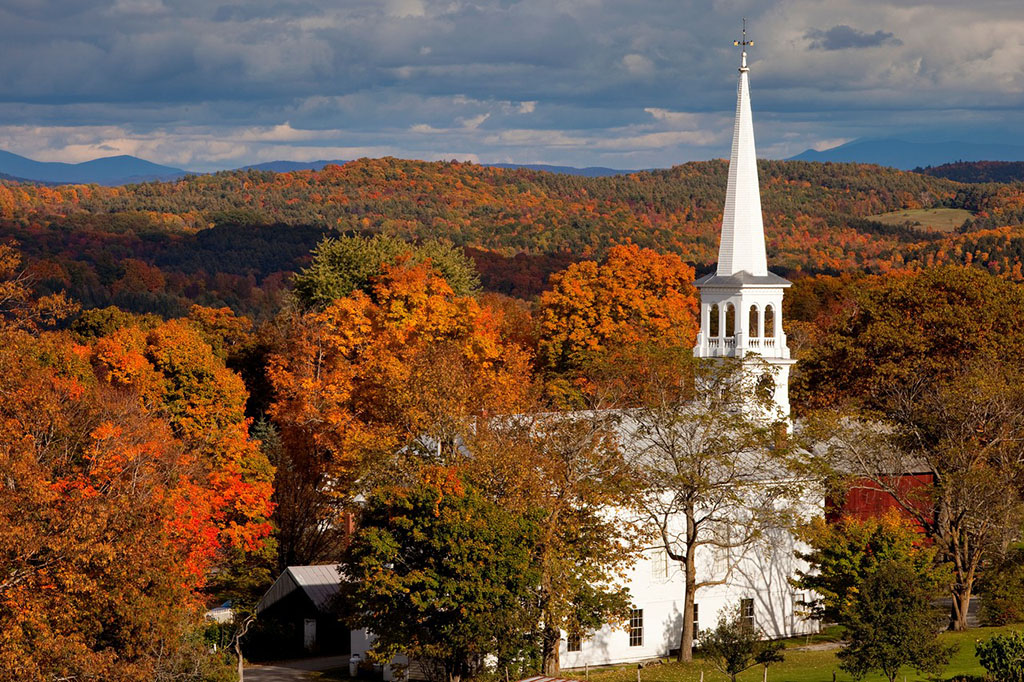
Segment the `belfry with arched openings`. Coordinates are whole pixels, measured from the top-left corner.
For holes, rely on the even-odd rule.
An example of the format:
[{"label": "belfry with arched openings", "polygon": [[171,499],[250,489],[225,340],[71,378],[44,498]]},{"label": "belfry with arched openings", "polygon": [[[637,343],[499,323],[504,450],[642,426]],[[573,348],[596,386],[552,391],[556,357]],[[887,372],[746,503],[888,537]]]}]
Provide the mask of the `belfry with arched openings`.
[{"label": "belfry with arched openings", "polygon": [[716,271],[695,281],[700,293],[700,327],[694,352],[695,356],[703,358],[729,357],[744,358],[750,353],[757,354],[774,369],[775,389],[773,396],[783,418],[788,419],[790,412],[788,389],[789,368],[795,361],[791,359],[782,324],[782,307],[784,291],[792,283],[768,270],[749,91],[747,57],[744,50],[739,72],[736,113],[718,260]]}]

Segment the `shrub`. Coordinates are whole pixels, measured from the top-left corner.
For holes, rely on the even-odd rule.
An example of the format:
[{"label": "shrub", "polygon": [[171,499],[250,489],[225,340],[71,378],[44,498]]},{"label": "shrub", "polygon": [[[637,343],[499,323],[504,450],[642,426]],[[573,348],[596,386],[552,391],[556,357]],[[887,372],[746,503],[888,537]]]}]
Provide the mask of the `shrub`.
[{"label": "shrub", "polygon": [[722,610],[716,627],[702,632],[700,636],[701,650],[723,674],[727,675],[732,682],[736,682],[738,674],[758,664],[765,666],[765,679],[767,679],[767,667],[773,663],[784,661],[782,642],[766,640],[763,633],[749,624],[740,614],[740,608],[736,606]]},{"label": "shrub", "polygon": [[976,654],[981,664],[989,673],[992,677],[1000,682],[1024,682],[1024,632],[1014,632],[996,635],[976,645]]}]

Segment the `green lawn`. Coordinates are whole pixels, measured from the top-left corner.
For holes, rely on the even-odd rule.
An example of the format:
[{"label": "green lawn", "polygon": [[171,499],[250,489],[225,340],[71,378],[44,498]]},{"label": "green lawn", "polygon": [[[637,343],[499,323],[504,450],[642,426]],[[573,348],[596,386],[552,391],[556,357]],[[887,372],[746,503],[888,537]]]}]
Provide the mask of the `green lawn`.
[{"label": "green lawn", "polygon": [[[786,641],[785,661],[769,667],[769,682],[832,682],[834,672],[836,682],[853,682],[853,677],[839,670],[834,650],[801,650],[807,643],[819,645],[837,640],[839,628],[831,628],[824,633],[807,638],[801,637]],[[986,639],[996,633],[1024,629],[1024,624],[1003,628],[977,628],[961,633],[944,633],[940,636],[943,642],[957,644],[959,648],[952,660],[937,679],[948,680],[957,675],[983,676],[985,671],[976,660],[974,645],[976,641]],[[705,682],[728,682],[728,678],[717,671],[711,663],[699,658],[690,664],[668,663],[646,667],[640,671],[640,682],[700,682],[702,670]],[[589,682],[637,682],[637,669],[635,664],[590,670]],[[738,678],[743,682],[762,682],[763,669],[759,666],[747,671]],[[316,679],[329,680],[347,680],[347,668],[323,673]],[[926,682],[928,678],[908,668],[905,673],[906,682]],[[584,672],[580,670],[563,671],[563,677],[584,680]],[[879,675],[868,675],[863,682],[888,682]]]},{"label": "green lawn", "polygon": [[937,208],[930,208],[926,209],[910,209],[880,214],[866,217],[870,220],[889,225],[902,225],[908,222],[923,229],[945,232],[951,232],[960,227],[972,215],[969,211],[961,209]]},{"label": "green lawn", "polygon": [[[769,668],[768,679],[772,682],[831,682],[834,670],[837,682],[853,682],[853,677],[839,670],[834,650],[822,651],[793,650],[804,645],[804,638],[787,641],[786,660]],[[963,633],[944,633],[940,638],[947,643],[955,643],[960,647],[952,660],[938,679],[947,680],[956,675],[984,675],[986,671],[977,663],[974,646],[975,642],[1012,628],[976,628]],[[721,682],[729,679],[718,672],[710,662],[698,659],[689,664],[668,663],[645,668],[640,671],[641,682],[699,682],[703,669],[705,682]],[[590,682],[636,682],[637,676],[636,665],[591,670],[589,677]],[[763,673],[759,666],[738,677],[743,682],[761,682]],[[928,679],[908,668],[905,672],[907,682],[918,682]],[[885,682],[881,676],[872,675],[863,679],[868,682]],[[571,676],[582,679],[581,671],[572,671]],[[817,638],[819,643],[826,638]],[[1014,626],[1019,630],[1024,626]]]}]

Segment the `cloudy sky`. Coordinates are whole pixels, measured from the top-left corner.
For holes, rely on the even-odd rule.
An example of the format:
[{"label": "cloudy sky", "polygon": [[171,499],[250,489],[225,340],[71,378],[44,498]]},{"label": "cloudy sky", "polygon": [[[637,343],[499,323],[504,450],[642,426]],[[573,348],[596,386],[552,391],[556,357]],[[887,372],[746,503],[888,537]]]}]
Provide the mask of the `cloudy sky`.
[{"label": "cloudy sky", "polygon": [[731,132],[740,20],[746,15],[755,46],[751,51],[751,86],[760,156],[779,158],[865,136],[1020,143],[1024,129],[1024,4],[1019,0],[941,0],[929,2],[861,0],[268,0],[2,0],[0,12],[0,148],[41,160],[77,161],[123,153],[195,171],[278,159],[307,160],[391,155],[413,158],[645,168],[727,155]]}]

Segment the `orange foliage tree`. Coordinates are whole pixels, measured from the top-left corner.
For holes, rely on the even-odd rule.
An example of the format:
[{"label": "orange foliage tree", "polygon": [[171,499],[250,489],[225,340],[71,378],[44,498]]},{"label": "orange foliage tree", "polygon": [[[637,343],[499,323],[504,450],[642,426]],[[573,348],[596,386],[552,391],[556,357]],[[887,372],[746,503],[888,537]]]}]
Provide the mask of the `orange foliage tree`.
[{"label": "orange foliage tree", "polygon": [[97,377],[89,363],[91,350],[57,334],[35,335],[6,327],[0,347],[0,430],[0,475],[6,483],[0,489],[0,669],[18,680],[86,679],[149,680],[215,666],[195,634],[204,600],[200,589],[220,546],[222,501],[211,494],[210,467],[202,453],[183,446],[159,411],[147,408],[134,389],[117,387]]},{"label": "orange foliage tree", "polygon": [[665,347],[692,346],[696,337],[698,301],[693,283],[694,270],[674,254],[662,254],[630,244],[612,247],[602,262],[582,261],[551,277],[551,289],[540,298],[540,359],[548,369],[558,372],[578,370],[612,347],[649,343]]},{"label": "orange foliage tree", "polygon": [[191,323],[179,319],[143,329],[129,322],[83,344],[67,333],[39,331],[36,317],[22,313],[37,304],[8,273],[0,288],[21,302],[0,319],[0,491],[0,668],[18,680],[70,679],[148,680],[182,676],[203,677],[214,663],[197,635],[208,576],[230,573],[237,558],[269,549],[272,468],[248,435],[243,410],[246,394],[240,379],[227,369]]},{"label": "orange foliage tree", "polygon": [[428,263],[385,265],[368,294],[358,290],[324,308],[295,319],[280,352],[270,358],[268,371],[276,395],[271,411],[290,459],[286,473],[297,479],[286,485],[279,477],[278,490],[307,491],[279,512],[283,561],[315,560],[321,538],[307,537],[317,529],[299,518],[337,513],[335,503],[350,493],[350,484],[363,474],[378,476],[404,469],[381,466],[396,456],[448,461],[455,455],[459,437],[477,414],[512,410],[529,387],[530,358],[525,350],[503,339],[501,313],[480,305],[473,297],[456,295],[445,280]]}]

